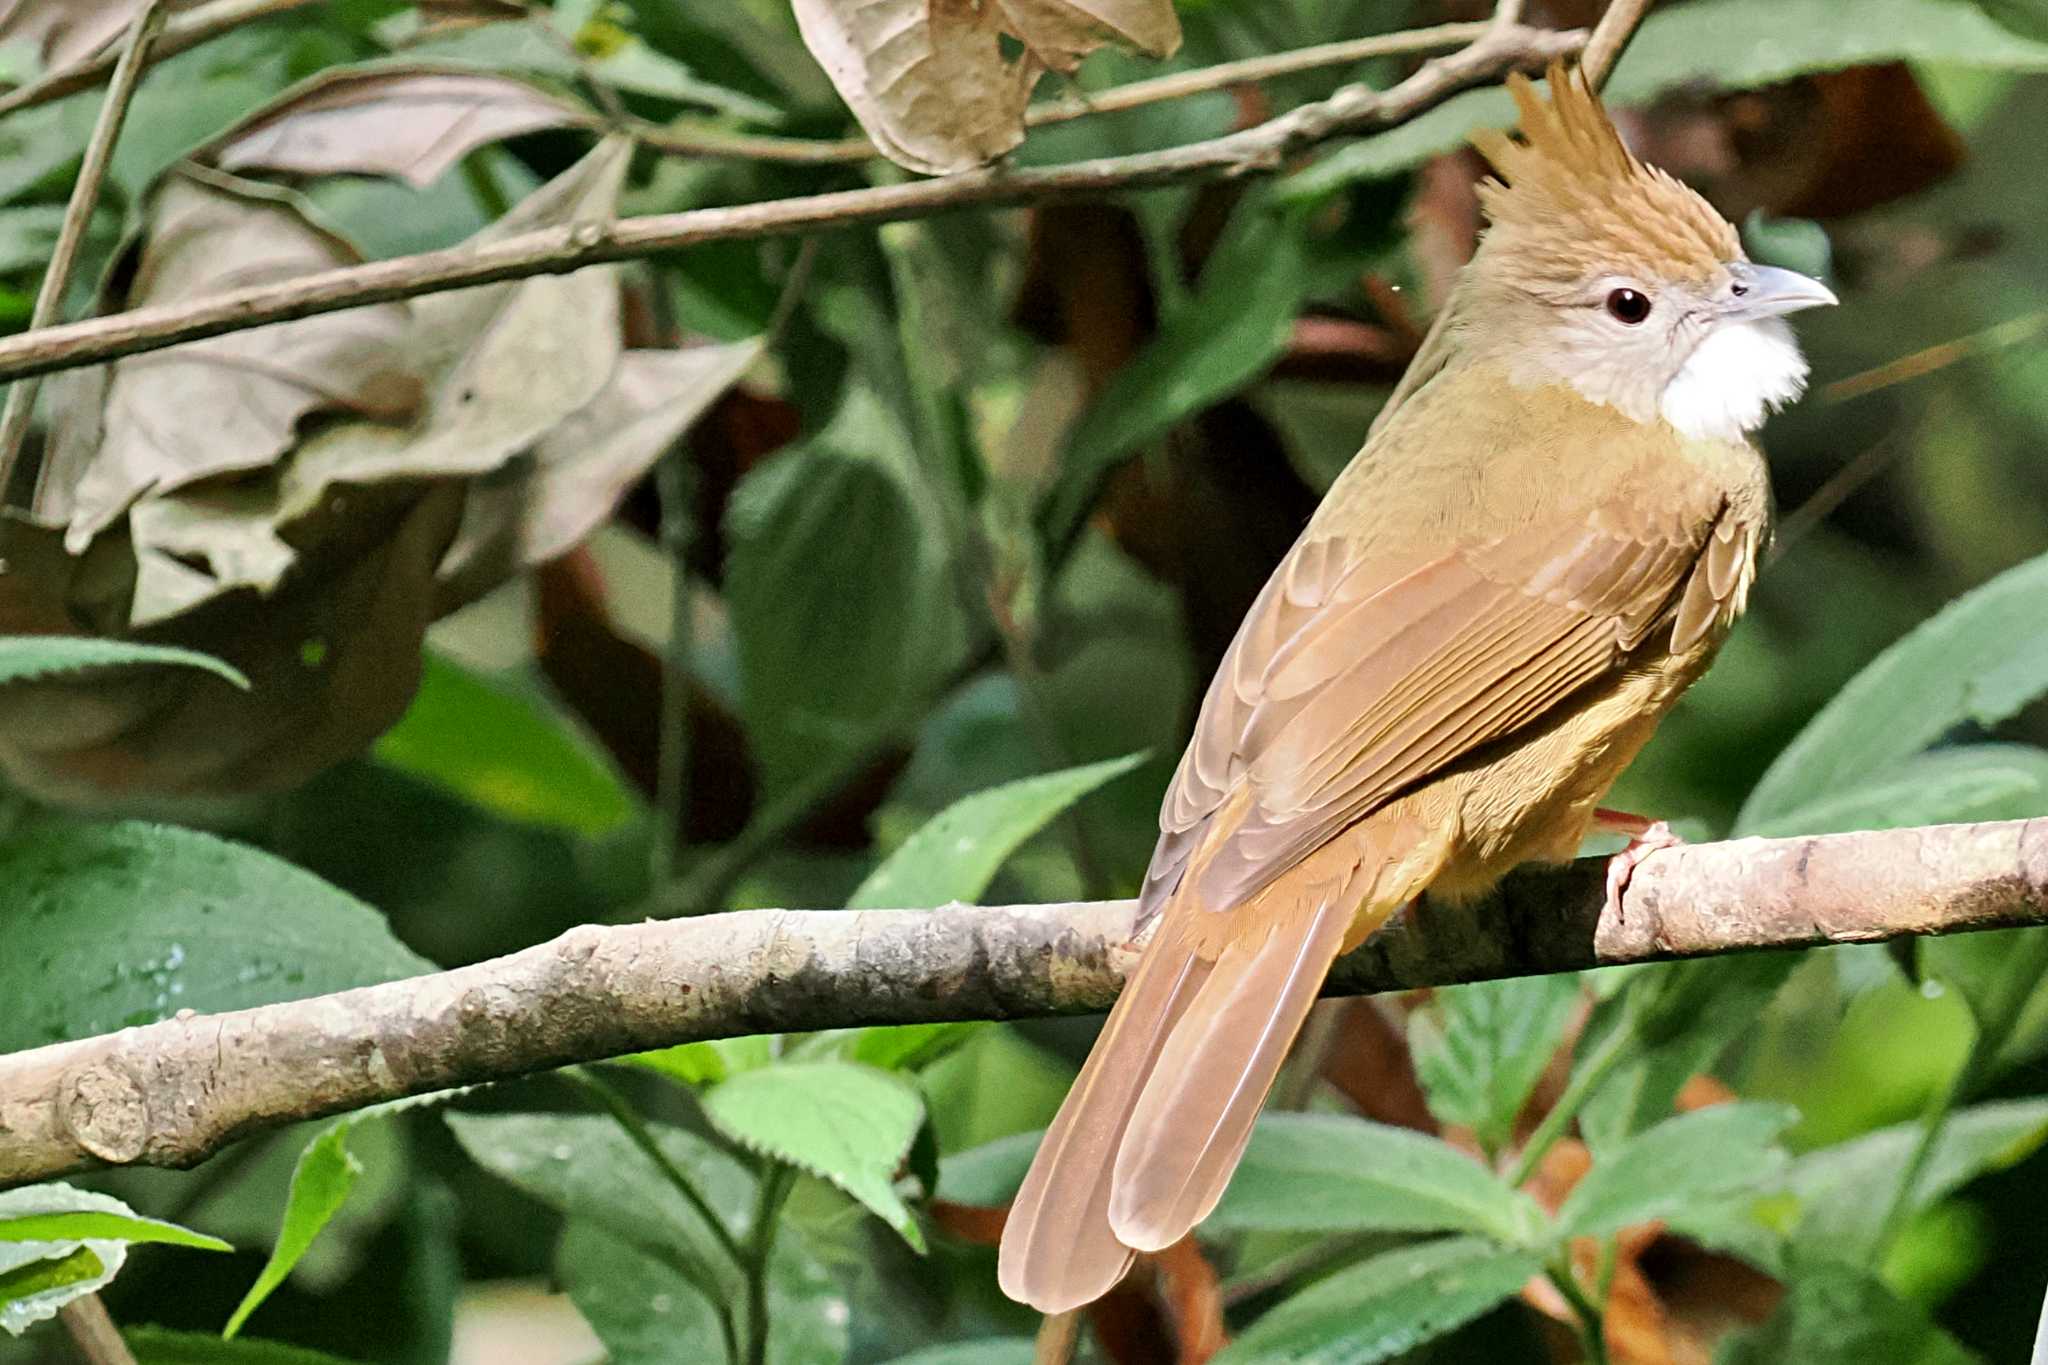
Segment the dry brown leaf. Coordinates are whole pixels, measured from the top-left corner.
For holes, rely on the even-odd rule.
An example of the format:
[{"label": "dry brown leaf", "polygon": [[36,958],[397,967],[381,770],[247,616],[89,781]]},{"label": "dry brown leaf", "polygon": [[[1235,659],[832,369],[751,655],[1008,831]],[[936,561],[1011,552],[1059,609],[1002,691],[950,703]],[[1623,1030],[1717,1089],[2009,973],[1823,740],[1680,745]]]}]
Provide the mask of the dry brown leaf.
[{"label": "dry brown leaf", "polygon": [[610,515],[621,499],[763,352],[760,338],[674,350],[629,350],[620,359],[610,383],[588,406],[566,419],[537,444],[524,477],[489,492],[473,491],[467,519],[442,571],[444,611],[471,600],[518,569],[543,563],[569,551]]},{"label": "dry brown leaf", "polygon": [[304,176],[346,173],[392,177],[425,189],[477,147],[543,129],[590,124],[590,114],[524,81],[486,72],[410,64],[327,71],[313,77],[220,137],[208,158],[229,172],[262,171]]},{"label": "dry brown leaf", "polygon": [[[49,499],[38,508],[40,518],[65,524],[74,553],[114,522],[145,492],[174,490],[199,480],[268,466],[291,446],[302,423],[317,414],[343,414],[390,422],[408,421],[421,400],[421,385],[398,348],[409,319],[406,304],[391,303],[306,319],[123,359],[112,366],[64,375],[52,385]],[[348,243],[314,226],[291,202],[224,179],[205,180],[173,175],[158,197],[132,282],[120,303],[127,307],[171,304],[246,285],[272,282],[361,261]]]},{"label": "dry brown leaf", "polygon": [[[1023,115],[1033,86],[1044,68],[1071,70],[1085,54],[1112,40],[1164,57],[1179,45],[1179,26],[1167,0],[928,0],[792,0],[804,41],[881,152],[911,170],[937,174],[984,165],[1014,148],[1024,137]],[[1014,58],[1004,55],[1003,37],[1017,40],[1024,50]]]},{"label": "dry brown leaf", "polygon": [[[26,42],[35,46],[46,70],[67,66],[93,55],[114,40],[127,28],[141,7],[141,0],[0,0],[0,43]],[[169,0],[169,13],[194,7],[203,0]]]}]

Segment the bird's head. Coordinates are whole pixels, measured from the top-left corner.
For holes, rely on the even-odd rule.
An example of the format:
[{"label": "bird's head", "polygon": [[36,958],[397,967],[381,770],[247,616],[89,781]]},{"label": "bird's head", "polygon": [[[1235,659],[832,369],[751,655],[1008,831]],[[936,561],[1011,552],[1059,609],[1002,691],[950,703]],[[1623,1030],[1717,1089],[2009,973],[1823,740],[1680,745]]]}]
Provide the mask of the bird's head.
[{"label": "bird's head", "polygon": [[1783,315],[1837,300],[1825,286],[1796,272],[1749,263],[1735,228],[1692,189],[1631,155],[1580,74],[1552,66],[1547,101],[1518,73],[1508,81],[1521,113],[1521,141],[1489,129],[1473,139],[1498,176],[1479,187],[1489,226],[1459,286],[1454,315],[1461,344],[1505,363],[1518,383],[1567,383],[1585,396],[1647,422],[1662,419],[1689,436],[1737,440],[1802,391],[1808,370]]}]

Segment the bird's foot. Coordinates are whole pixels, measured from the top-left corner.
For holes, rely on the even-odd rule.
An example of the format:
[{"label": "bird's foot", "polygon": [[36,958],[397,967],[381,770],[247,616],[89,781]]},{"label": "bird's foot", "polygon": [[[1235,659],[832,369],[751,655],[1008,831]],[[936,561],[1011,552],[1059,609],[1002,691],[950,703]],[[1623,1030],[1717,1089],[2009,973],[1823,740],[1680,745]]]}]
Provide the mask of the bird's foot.
[{"label": "bird's foot", "polygon": [[1613,915],[1617,923],[1625,921],[1623,897],[1636,867],[1658,851],[1683,846],[1685,841],[1673,833],[1667,822],[1614,812],[1596,812],[1596,824],[1601,823],[1603,817],[1617,817],[1634,825],[1607,824],[1602,827],[1628,832],[1630,836],[1627,846],[1609,860],[1606,872],[1606,894],[1602,917]]}]

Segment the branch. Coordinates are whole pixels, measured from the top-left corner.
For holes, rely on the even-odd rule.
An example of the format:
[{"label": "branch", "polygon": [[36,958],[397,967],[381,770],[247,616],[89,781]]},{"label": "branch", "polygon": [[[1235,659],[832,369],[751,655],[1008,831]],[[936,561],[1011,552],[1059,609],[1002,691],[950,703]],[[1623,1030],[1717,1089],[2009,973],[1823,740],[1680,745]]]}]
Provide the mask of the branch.
[{"label": "branch", "polygon": [[1585,33],[1493,25],[1472,45],[1428,62],[1384,93],[1357,84],[1242,132],[1169,149],[1042,168],[991,167],[908,183],[534,231],[478,247],[465,246],[299,276],[295,279],[33,331],[0,342],[0,381],[38,375],[283,321],[426,294],[655,255],[715,241],[762,238],[930,216],[970,207],[1003,206],[1279,171],[1294,155],[1337,137],[1393,127],[1465,89],[1497,79],[1509,69],[1534,69],[1583,47]]},{"label": "branch", "polygon": [[[151,66],[189,50],[244,24],[314,4],[318,0],[220,0],[181,15],[166,25],[160,39],[152,45],[145,66]],[[111,47],[60,70],[52,72],[0,96],[0,117],[71,95],[108,79],[118,62],[118,49]]]},{"label": "branch", "polygon": [[[624,926],[581,926],[544,945],[451,972],[231,1013],[188,1017],[0,1057],[0,1187],[111,1164],[192,1165],[242,1135],[390,1099],[709,1038],[922,1021],[1025,1018],[1105,1009],[1134,961],[1132,901],[883,911],[749,911]],[[1405,916],[1335,967],[1329,992],[1353,994],[1754,949],[1802,947],[2048,922],[2048,819],[1699,845],[1654,854],[1633,873],[1619,915],[1603,916],[1605,859],[1517,873],[1496,897],[1462,909],[1431,905],[1416,923]]]}]

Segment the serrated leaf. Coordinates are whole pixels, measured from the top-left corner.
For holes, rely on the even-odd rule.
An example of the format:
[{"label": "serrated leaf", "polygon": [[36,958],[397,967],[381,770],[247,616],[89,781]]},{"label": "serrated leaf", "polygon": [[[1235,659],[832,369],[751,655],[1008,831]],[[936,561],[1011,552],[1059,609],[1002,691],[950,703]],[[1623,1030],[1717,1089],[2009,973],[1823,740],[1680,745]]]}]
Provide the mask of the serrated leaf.
[{"label": "serrated leaf", "polygon": [[[1972,7],[1947,0],[1859,0],[1856,24],[1841,24],[1838,0],[1699,0],[1660,8],[1641,23],[1606,90],[1607,100],[1618,107],[1645,103],[1674,90],[1731,91],[1778,83],[1812,72],[1900,61],[1926,62],[2016,70],[2048,70],[2048,43],[2030,42],[2003,29]],[[1389,131],[1353,143],[1282,182],[1280,192],[1286,199],[1318,199],[1349,183],[1399,174],[1438,154],[1460,148],[1476,127],[1512,128],[1516,116],[1510,97],[1496,87],[1466,92]]]},{"label": "serrated leaf", "polygon": [[844,1061],[789,1062],[734,1077],[709,1092],[702,1101],[707,1118],[729,1140],[830,1181],[893,1227],[915,1250],[924,1251],[924,1239],[913,1215],[894,1190],[894,1182],[925,1115],[922,1099],[911,1085],[890,1073]]},{"label": "serrated leaf", "polygon": [[[1806,1153],[1791,1162],[1783,1183],[1799,1202],[1798,1218],[1791,1232],[1795,1244],[1815,1254],[1856,1261],[1875,1243],[1910,1151],[1920,1141],[1921,1123],[1909,1122],[1882,1129],[1850,1141]],[[1907,1203],[1909,1212],[1928,1207],[1980,1175],[2009,1168],[2038,1150],[2048,1137],[2048,1100],[2036,1099],[1980,1104],[1950,1114]]]},{"label": "serrated leaf", "polygon": [[0,685],[49,676],[100,669],[146,666],[170,666],[194,668],[215,674],[245,691],[250,687],[249,681],[239,670],[211,656],[191,650],[100,638],[61,636],[0,636]]},{"label": "serrated leaf", "polygon": [[2048,634],[2039,629],[2040,603],[2048,598],[2048,554],[2014,568],[1961,597],[1884,652],[1850,681],[1783,751],[1752,792],[1737,824],[1745,832],[1874,776],[1920,751],[1960,723],[1993,726],[2048,690]]},{"label": "serrated leaf", "polygon": [[[700,1286],[731,1285],[731,1267],[696,1209],[664,1179],[652,1162],[611,1119],[588,1115],[450,1113],[445,1120],[464,1150],[486,1169],[563,1214],[593,1221],[653,1255],[676,1263]],[[755,1180],[745,1168],[701,1137],[670,1125],[650,1122],[649,1129],[663,1154],[691,1183],[734,1236],[744,1236],[752,1208]]]},{"label": "serrated leaf", "polygon": [[1766,837],[1914,827],[1925,825],[2028,818],[2048,813],[2048,751],[2022,744],[1985,743],[1958,746],[1916,755],[1747,830],[1748,834]]},{"label": "serrated leaf", "polygon": [[1451,987],[1434,992],[1427,1008],[1410,1016],[1408,1043],[1432,1113],[1442,1122],[1471,1128],[1487,1151],[1497,1151],[1511,1139],[1515,1120],[1557,1049],[1580,993],[1576,976],[1568,975],[1521,978]]},{"label": "serrated leaf", "polygon": [[871,873],[849,899],[849,909],[922,908],[978,899],[1014,851],[1082,797],[1140,765],[1145,755],[1135,754],[1009,782],[965,797],[929,819]]},{"label": "serrated leaf", "polygon": [[1218,1207],[1203,1226],[1214,1231],[1448,1231],[1480,1233],[1505,1244],[1521,1242],[1545,1222],[1536,1205],[1478,1162],[1440,1140],[1409,1130],[1340,1115],[1269,1113],[1260,1117],[1243,1159]]},{"label": "serrated leaf", "polygon": [[221,1334],[224,1339],[234,1339],[250,1315],[283,1282],[350,1195],[362,1168],[346,1147],[353,1117],[326,1126],[303,1148],[293,1172],[282,1223],[270,1255],[259,1276],[232,1313]]},{"label": "serrated leaf", "polygon": [[135,1365],[353,1365],[340,1357],[275,1341],[247,1338],[225,1341],[217,1334],[181,1332],[154,1326],[125,1328],[122,1335],[135,1357]]},{"label": "serrated leaf", "polygon": [[735,1075],[771,1064],[776,1060],[775,1039],[772,1035],[749,1035],[741,1037],[689,1043],[616,1059],[622,1062],[647,1068],[693,1087],[719,1083]]},{"label": "serrated leaf", "polygon": [[1979,1359],[1931,1321],[1925,1309],[1901,1300],[1866,1270],[1834,1259],[1802,1258],[1789,1271],[1786,1294],[1769,1322],[1726,1342],[1715,1355],[1716,1365],[1861,1365],[1881,1361],[1888,1365],[1969,1365]]},{"label": "serrated leaf", "polygon": [[1331,1275],[1275,1307],[1213,1359],[1213,1365],[1374,1365],[1457,1328],[1515,1294],[1541,1264],[1532,1253],[1495,1245],[1483,1239],[1459,1237],[1427,1242],[1386,1252]]},{"label": "serrated leaf", "polygon": [[1764,1187],[1783,1169],[1786,1158],[1776,1139],[1798,1116],[1789,1106],[1745,1102],[1715,1106],[1667,1119],[1597,1159],[1557,1213],[1560,1236],[1603,1236],[1626,1226],[1675,1217],[1695,1205],[1727,1200]]},{"label": "serrated leaf", "polygon": [[15,950],[0,956],[0,1051],[12,1051],[153,1022],[186,1008],[213,1013],[317,995],[433,972],[435,966],[398,943],[379,914],[320,879],[268,854],[193,831],[135,823],[38,827],[0,846],[0,911],[15,936]]},{"label": "serrated leaf", "polygon": [[[728,1358],[714,1310],[675,1267],[590,1218],[572,1218],[565,1230],[556,1255],[556,1270],[564,1288],[605,1346],[609,1365],[677,1365],[681,1362],[716,1362]],[[838,1365],[846,1358],[848,1306],[836,1282],[790,1226],[777,1237],[769,1265],[767,1360],[782,1365]]]}]

